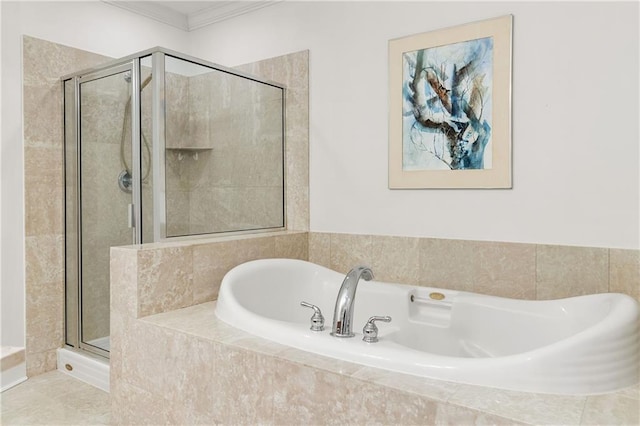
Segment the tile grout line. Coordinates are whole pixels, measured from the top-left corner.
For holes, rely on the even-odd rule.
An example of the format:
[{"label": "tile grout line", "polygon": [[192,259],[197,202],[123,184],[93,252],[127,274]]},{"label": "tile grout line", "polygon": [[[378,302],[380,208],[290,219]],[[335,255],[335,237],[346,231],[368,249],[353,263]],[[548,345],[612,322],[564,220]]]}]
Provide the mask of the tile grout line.
[{"label": "tile grout line", "polygon": [[584,420],[587,402],[589,398],[589,396],[588,396],[584,399],[584,403],[583,403],[579,421],[579,425],[583,425],[584,424]]},{"label": "tile grout line", "polygon": [[611,248],[607,248],[607,278],[606,276],[607,282],[607,291],[611,293]]}]

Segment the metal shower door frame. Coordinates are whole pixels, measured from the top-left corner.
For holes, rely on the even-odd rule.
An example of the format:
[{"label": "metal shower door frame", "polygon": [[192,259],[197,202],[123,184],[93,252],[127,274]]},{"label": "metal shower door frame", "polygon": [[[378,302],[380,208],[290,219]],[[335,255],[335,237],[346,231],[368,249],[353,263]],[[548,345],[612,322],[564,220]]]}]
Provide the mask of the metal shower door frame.
[{"label": "metal shower door frame", "polygon": [[[284,230],[288,227],[287,209],[286,166],[286,94],[287,89],[285,85],[241,71],[166,48],[158,46],[106,63],[100,66],[61,77],[62,82],[79,75],[86,76],[107,72],[114,67],[131,63],[134,70],[132,74],[133,92],[137,102],[134,109],[132,100],[132,114],[135,110],[138,120],[131,120],[136,129],[134,144],[140,148],[141,130],[140,113],[141,109],[140,98],[140,77],[141,61],[150,58],[153,78],[151,110],[152,118],[152,142],[153,188],[152,192],[153,202],[153,224],[149,224],[153,231],[153,242],[176,241],[187,239],[210,237],[218,233],[181,236],[168,236],[166,230],[166,212],[165,159],[166,136],[165,61],[167,56],[274,87],[282,89],[283,188],[283,225],[278,227],[224,232],[225,235],[236,235],[272,232],[279,229]],[[134,220],[136,224],[141,223],[142,197],[134,206]],[[137,176],[133,176],[133,190],[141,192],[140,168]],[[142,226],[135,228],[137,233],[135,244],[150,242],[142,240]],[[132,157],[141,160],[141,150],[138,148],[137,157]]]},{"label": "metal shower door frame", "polygon": [[[185,237],[175,237],[166,235],[165,148],[166,144],[165,63],[166,55],[185,61],[282,89],[282,114],[283,200],[283,227],[229,232],[224,234],[239,234],[271,232],[275,229],[287,229],[286,183],[286,158],[285,115],[286,86],[279,83],[165,48],[155,47],[122,58],[111,61],[97,67],[83,70],[61,77],[63,93],[66,81],[74,81],[74,106],[73,117],[75,132],[78,198],[76,208],[77,220],[75,225],[78,229],[76,254],[77,260],[77,306],[73,307],[78,326],[74,336],[65,335],[65,341],[69,345],[107,358],[110,352],[82,342],[81,312],[82,292],[81,218],[80,153],[80,85],[90,81],[127,71],[131,71],[131,124],[132,146],[132,206],[131,213],[133,225],[132,243],[139,244],[151,241],[143,241],[142,211],[143,207],[142,181],[141,106],[141,62],[151,59],[151,71],[153,76],[151,109],[152,119],[152,157],[150,162],[153,166],[153,223],[144,226],[153,226],[153,242],[212,236],[212,234],[196,235]],[[65,191],[64,198],[66,207],[67,197],[66,180],[68,168],[64,167]],[[65,242],[67,233],[67,212],[65,207]],[[68,142],[65,135],[65,147]],[[65,119],[63,113],[63,129]],[[65,286],[69,285],[65,279]]]},{"label": "metal shower door frame", "polygon": [[[75,140],[68,141],[65,134],[64,144],[74,143],[76,152],[76,179],[75,184],[77,189],[76,216],[77,248],[76,246],[77,277],[76,284],[77,288],[69,289],[67,280],[65,280],[66,292],[70,290],[77,294],[77,306],[70,306],[65,302],[66,309],[73,309],[73,316],[77,322],[77,333],[72,336],[67,334],[65,326],[65,343],[69,345],[103,357],[109,357],[109,351],[82,341],[82,312],[82,188],[81,184],[82,174],[81,154],[82,150],[81,113],[81,85],[86,83],[130,71],[131,79],[131,123],[132,165],[131,169],[133,186],[132,197],[133,212],[132,223],[132,244],[142,244],[141,203],[142,199],[140,178],[141,174],[140,117],[140,58],[135,58],[115,64],[111,64],[96,70],[62,78],[63,94],[65,82],[69,80],[73,81],[73,125],[75,132]],[[67,211],[66,207],[67,193],[66,183],[67,179],[67,166],[64,170],[65,230],[65,241],[67,233]],[[66,118],[63,113],[63,127]],[[64,162],[67,161],[65,148]],[[63,103],[69,100],[63,97]]]},{"label": "metal shower door frame", "polygon": [[[233,235],[266,233],[281,229],[287,229],[286,182],[287,169],[286,164],[286,85],[265,79],[231,68],[227,67],[164,48],[156,47],[140,54],[141,59],[151,57],[151,66],[153,75],[151,111],[152,119],[152,134],[153,194],[153,242],[176,241],[189,239],[208,238],[216,234]],[[172,236],[167,234],[166,179],[166,84],[166,61],[167,57],[193,64],[277,88],[282,90],[282,145],[283,201],[283,221],[282,226],[275,227],[232,231],[217,233],[191,234],[183,236]]]}]

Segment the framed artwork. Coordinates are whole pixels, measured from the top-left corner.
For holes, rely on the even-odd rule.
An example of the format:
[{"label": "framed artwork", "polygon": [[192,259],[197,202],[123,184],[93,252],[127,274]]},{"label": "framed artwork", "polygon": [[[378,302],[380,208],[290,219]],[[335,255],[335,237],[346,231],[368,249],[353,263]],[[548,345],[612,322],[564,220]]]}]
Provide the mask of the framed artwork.
[{"label": "framed artwork", "polygon": [[511,111],[512,15],[392,40],[389,45],[389,189],[415,188],[511,188]]}]

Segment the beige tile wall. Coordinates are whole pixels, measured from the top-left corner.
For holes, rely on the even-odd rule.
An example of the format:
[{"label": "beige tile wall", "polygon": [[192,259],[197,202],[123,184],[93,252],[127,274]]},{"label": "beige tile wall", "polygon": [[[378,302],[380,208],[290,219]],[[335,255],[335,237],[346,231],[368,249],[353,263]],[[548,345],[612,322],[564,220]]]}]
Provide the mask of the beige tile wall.
[{"label": "beige tile wall", "polygon": [[[64,241],[62,103],[61,76],[79,70],[96,66],[111,59],[85,51],[26,36],[23,40],[23,95],[25,179],[25,264],[26,290],[26,358],[28,375],[33,376],[56,368],[56,349],[64,344]],[[289,229],[308,229],[308,114],[308,98],[305,91],[308,86],[308,51],[261,62],[268,70],[266,78],[285,83],[295,89],[295,100],[291,97],[287,112],[288,156],[287,170],[292,176],[287,194],[290,218]],[[216,287],[194,287],[193,300],[208,300],[217,294]],[[208,269],[201,265],[194,276],[201,286]],[[143,124],[149,143],[151,138],[149,114],[143,114]],[[149,195],[152,183],[150,178],[143,186],[144,194]],[[151,213],[151,200],[146,197],[144,204],[147,215]],[[149,102],[151,92],[147,89],[143,94],[143,102]],[[195,249],[192,256],[205,256]]]},{"label": "beige tile wall", "polygon": [[[223,237],[178,243],[164,243],[141,246],[111,248],[111,353],[110,366],[112,402],[118,417],[127,419],[133,407],[122,400],[139,402],[138,398],[149,393],[130,385],[130,381],[122,379],[127,376],[164,381],[175,377],[170,374],[147,374],[154,368],[165,369],[160,359],[136,365],[140,359],[131,355],[151,349],[146,346],[147,337],[156,342],[168,341],[154,333],[148,334],[136,319],[149,315],[173,310],[216,299],[222,277],[234,266],[250,260],[273,257],[308,258],[308,237],[306,232],[281,232],[250,236]],[[185,348],[179,338],[172,341],[167,347],[175,353]],[[175,384],[169,387],[173,390],[182,389]],[[206,355],[202,348],[197,348],[202,357]],[[137,337],[145,335],[143,339]]]},{"label": "beige tile wall", "polygon": [[308,259],[308,243],[307,232],[293,232],[270,233],[244,237],[223,237],[185,243],[169,243],[145,246],[137,252],[138,278],[137,315],[141,317],[189,306],[216,299],[222,277],[234,266],[247,261],[256,259],[286,257],[300,259]]},{"label": "beige tile wall", "polygon": [[23,36],[23,112],[25,183],[25,246],[26,310],[26,355],[27,373],[29,377],[54,369],[56,365],[56,349],[62,346],[64,337],[64,251],[62,109],[62,93],[60,77],[73,71],[94,66],[104,62],[109,58],[31,37]]},{"label": "beige tile wall", "polygon": [[[112,289],[111,310],[112,337],[111,386],[112,424],[211,424],[224,423],[247,424],[285,424],[361,423],[368,421],[403,424],[430,422],[488,422],[494,424],[520,424],[514,420],[468,408],[449,404],[370,380],[350,376],[362,367],[313,356],[253,337],[215,320],[212,305],[208,303],[193,306],[185,310],[175,309],[215,298],[221,278],[228,269],[244,261],[267,257],[308,258],[308,234],[304,232],[282,232],[241,238],[223,238],[180,244],[159,244],[146,247],[121,247],[112,249],[111,264]],[[157,325],[163,321],[176,324],[176,329]],[[159,285],[166,280],[169,286]]]},{"label": "beige tile wall", "polygon": [[286,86],[286,114],[285,123],[286,145],[285,186],[287,229],[304,231],[309,230],[309,51],[307,50],[236,67],[239,70],[269,80],[280,83]]},{"label": "beige tile wall", "polygon": [[624,293],[636,298],[636,300],[640,300],[640,251],[636,250],[609,249],[609,291]]},{"label": "beige tile wall", "polygon": [[[112,285],[112,331],[111,386],[112,422],[116,424],[216,424],[220,423],[249,424],[493,424],[516,425],[551,424],[636,424],[638,420],[638,386],[603,396],[544,395],[510,391],[419,378],[327,358],[254,337],[215,319],[213,303],[225,272],[243,261],[268,257],[304,258],[344,272],[357,262],[371,263],[380,280],[437,285],[494,294],[534,298],[539,274],[544,289],[553,281],[560,283],[571,278],[578,262],[595,264],[588,274],[596,273],[608,257],[621,266],[610,267],[613,284],[637,279],[638,259],[636,251],[541,246],[537,245],[298,232],[283,233],[112,249],[111,265]],[[435,270],[455,268],[463,261],[471,264],[455,276],[440,271],[436,277],[424,278]],[[585,290],[575,286],[559,292],[561,296]],[[520,275],[528,276],[520,285],[507,285],[510,279],[517,281]],[[495,278],[504,288],[485,284]],[[481,277],[476,285],[472,277]]]},{"label": "beige tile wall", "polygon": [[[241,331],[217,319],[215,315],[215,301],[202,304],[130,321],[128,327],[115,335],[122,339],[119,348],[123,348],[112,361],[111,395],[112,399],[112,421],[116,424],[160,423],[165,424],[449,424],[457,425],[478,424],[530,425],[549,424],[583,425],[602,424],[615,425],[638,424],[638,386],[600,396],[548,395],[495,389],[412,376],[325,357],[278,344]],[[113,272],[114,277],[123,278],[129,288],[136,277]],[[123,312],[134,313],[135,300]],[[112,371],[117,360],[119,367],[117,375]],[[122,264],[127,271],[134,262]],[[126,252],[127,261],[136,257]],[[114,271],[121,266],[113,263]]]},{"label": "beige tile wall", "polygon": [[125,338],[128,349],[120,376],[114,377],[112,368],[111,388],[112,424],[122,425],[139,424],[266,424],[282,425],[306,424],[476,424],[518,425],[522,422],[458,405],[449,404],[403,390],[363,380],[244,348],[198,337],[143,321],[135,321]]},{"label": "beige tile wall", "polygon": [[309,260],[344,273],[357,264],[363,263],[372,267],[377,279],[384,281],[467,291],[498,296],[533,300],[551,299],[612,291],[624,293],[640,300],[640,251],[615,249],[475,241],[346,234],[319,233],[310,232],[309,237]]},{"label": "beige tile wall", "polygon": [[25,362],[25,350],[22,348],[2,347],[2,351],[0,354],[0,371],[3,373]]},{"label": "beige tile wall", "polygon": [[[165,178],[166,182],[165,186],[167,206],[166,216],[167,222],[167,235],[173,236],[178,235],[188,235],[190,231],[190,224],[189,220],[191,205],[189,183],[190,176],[189,168],[197,164],[192,162],[190,157],[182,158],[183,152],[167,149],[165,153],[166,159]],[[166,117],[166,148],[186,147],[190,140],[189,128],[189,78],[175,73],[166,73],[165,77]]]},{"label": "beige tile wall", "polygon": [[261,228],[277,228],[282,226],[283,206],[282,97],[280,89],[219,71],[214,71],[190,77],[172,75],[167,80],[167,148],[168,173],[167,178],[167,235],[174,236],[221,232]]}]

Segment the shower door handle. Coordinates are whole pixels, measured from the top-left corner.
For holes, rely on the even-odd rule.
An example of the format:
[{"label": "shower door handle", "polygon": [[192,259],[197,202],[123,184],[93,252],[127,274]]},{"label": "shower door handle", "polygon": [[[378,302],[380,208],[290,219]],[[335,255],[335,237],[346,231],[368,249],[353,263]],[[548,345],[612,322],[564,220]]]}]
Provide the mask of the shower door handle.
[{"label": "shower door handle", "polygon": [[133,228],[135,227],[135,223],[134,204],[128,204],[127,211],[128,209],[128,226],[129,228]]}]

